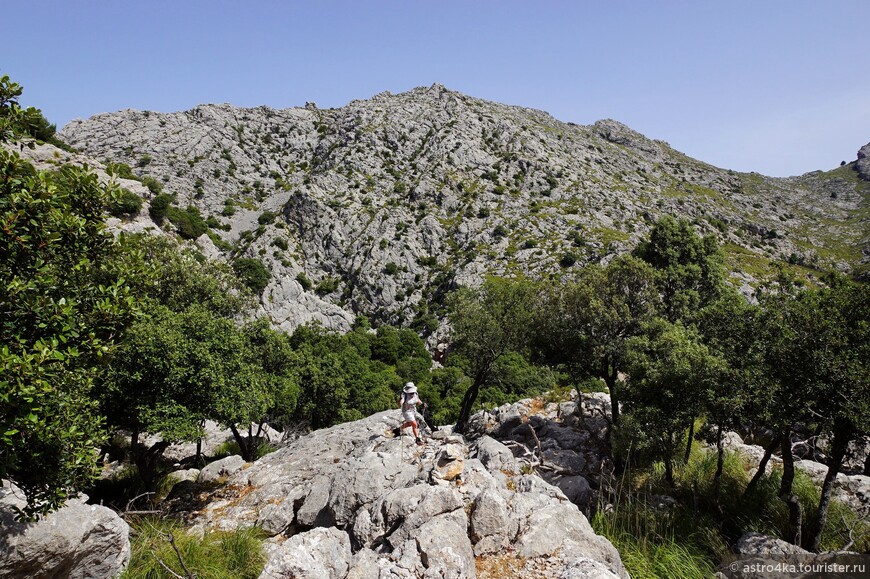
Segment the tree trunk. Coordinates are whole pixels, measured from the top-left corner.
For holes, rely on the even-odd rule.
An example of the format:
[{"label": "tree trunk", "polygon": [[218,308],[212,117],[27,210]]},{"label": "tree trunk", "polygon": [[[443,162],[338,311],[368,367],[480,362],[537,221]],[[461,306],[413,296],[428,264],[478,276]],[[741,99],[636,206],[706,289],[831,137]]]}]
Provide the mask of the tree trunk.
[{"label": "tree trunk", "polygon": [[743,496],[746,496],[752,492],[766,472],[767,465],[773,453],[780,444],[780,440],[775,440],[765,448],[765,453],[752,479],[743,492]]},{"label": "tree trunk", "polygon": [[694,417],[691,421],[686,442],[686,446],[684,456],[684,461],[687,465],[691,457],[690,456],[693,443],[694,433],[694,424],[695,420]]},{"label": "tree trunk", "polygon": [[722,442],[722,429],[721,425],[717,425],[717,466],[714,477],[714,503],[716,506],[717,510],[721,511],[720,500],[721,480],[724,464],[724,448]]},{"label": "tree trunk", "polygon": [[820,500],[816,516],[807,539],[807,549],[814,552],[818,552],[820,548],[820,542],[826,521],[832,487],[841,468],[846,454],[850,437],[845,429],[838,429],[834,433],[828,470],[822,486]]},{"label": "tree trunk", "polygon": [[161,441],[156,443],[147,449],[140,448],[138,452],[134,455],[134,462],[137,468],[140,479],[144,483],[146,490],[153,490],[157,481],[157,465],[161,455],[170,444],[168,441]]},{"label": "tree trunk", "polygon": [[236,441],[240,448],[242,454],[242,458],[247,462],[251,462],[251,458],[248,445],[234,424],[230,424],[230,428]]},{"label": "tree trunk", "polygon": [[619,394],[617,386],[618,378],[618,373],[615,367],[611,366],[609,358],[605,357],[602,363],[602,376],[609,390],[611,405],[611,420],[614,425],[618,424],[620,416],[619,403]]},{"label": "tree trunk", "polygon": [[131,435],[131,439],[130,448],[131,455],[135,456],[138,451],[139,441],[139,427],[135,426],[132,431]]},{"label": "tree trunk", "polygon": [[460,434],[465,434],[473,406],[479,394],[480,387],[485,380],[486,374],[482,373],[477,376],[472,384],[464,394],[461,406],[460,413],[453,431]]},{"label": "tree trunk", "polygon": [[801,546],[801,535],[802,515],[800,502],[795,494],[792,491],[794,476],[794,461],[792,453],[791,436],[790,438],[791,431],[788,427],[783,433],[780,441],[783,461],[783,472],[779,496],[787,505],[789,512],[789,528],[785,540],[795,545]]}]

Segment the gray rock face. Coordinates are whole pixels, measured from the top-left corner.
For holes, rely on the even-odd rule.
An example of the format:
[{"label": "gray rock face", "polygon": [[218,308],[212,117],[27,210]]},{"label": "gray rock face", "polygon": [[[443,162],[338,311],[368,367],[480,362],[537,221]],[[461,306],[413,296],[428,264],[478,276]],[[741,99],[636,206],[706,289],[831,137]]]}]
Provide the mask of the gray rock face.
[{"label": "gray rock face", "polygon": [[26,503],[22,492],[4,480],[0,492],[0,576],[11,579],[43,579],[72,577],[90,579],[104,579],[118,576],[128,565],[130,557],[129,526],[114,511],[101,506],[85,504],[81,499],[70,500],[65,506],[34,523],[18,523],[14,521],[14,509],[23,507]]},{"label": "gray rock face", "polygon": [[202,483],[207,483],[216,482],[222,477],[226,477],[235,473],[241,470],[245,463],[244,459],[236,454],[213,462],[202,468],[197,478],[197,482]]},{"label": "gray rock face", "polygon": [[261,257],[272,271],[272,280],[261,296],[261,307],[276,325],[288,330],[313,319],[331,328],[348,329],[356,312],[393,323],[409,321],[419,306],[438,297],[454,283],[476,286],[488,273],[561,273],[560,259],[568,250],[578,255],[578,267],[631,249],[659,215],[672,214],[698,219],[700,229],[719,236],[748,252],[768,259],[795,256],[822,264],[832,254],[813,248],[866,247],[867,241],[859,226],[846,226],[868,189],[832,172],[780,179],[723,170],[692,159],[617,122],[605,119],[589,127],[560,122],[544,112],[479,100],[435,85],[395,95],[385,93],[329,111],[310,107],[281,109],[202,105],[187,111],[168,114],[128,110],[70,122],[59,136],[92,157],[122,162],[159,179],[182,207],[191,204],[226,228],[212,231],[250,257]]},{"label": "gray rock face", "polygon": [[[194,517],[194,530],[231,529],[255,524],[276,538],[263,577],[475,577],[477,558],[497,557],[510,548],[558,573],[582,558],[594,560],[620,577],[628,577],[614,548],[603,538],[596,536],[583,514],[559,490],[534,475],[488,470],[478,459],[468,457],[470,451],[461,436],[447,434],[429,440],[425,446],[410,445],[392,434],[400,419],[398,411],[386,411],[362,420],[310,433],[232,475],[216,493],[220,498],[212,501]],[[491,457],[510,462],[510,451],[492,439],[482,444]]]},{"label": "gray rock face", "polygon": [[284,579],[288,577],[297,577],[311,579],[343,579],[347,573],[352,554],[348,535],[335,528],[318,528],[293,536],[272,553],[259,579]]},{"label": "gray rock face", "polygon": [[857,156],[856,168],[860,177],[866,181],[870,181],[870,142],[859,149]]}]

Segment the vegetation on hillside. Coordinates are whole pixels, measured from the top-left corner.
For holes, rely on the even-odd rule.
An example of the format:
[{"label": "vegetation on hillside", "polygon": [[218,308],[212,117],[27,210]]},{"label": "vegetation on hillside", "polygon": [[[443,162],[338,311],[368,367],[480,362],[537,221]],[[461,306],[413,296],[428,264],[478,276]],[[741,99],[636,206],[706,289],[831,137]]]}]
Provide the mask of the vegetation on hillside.
[{"label": "vegetation on hillside", "polygon": [[[482,405],[492,406],[561,387],[603,382],[613,403],[611,442],[618,478],[598,490],[617,508],[596,514],[595,524],[622,548],[630,568],[640,576],[654,576],[669,565],[702,554],[715,561],[725,545],[750,529],[771,533],[815,551],[844,544],[842,523],[859,530],[866,549],[868,530],[830,496],[850,443],[870,435],[870,297],[866,285],[832,274],[810,288],[783,274],[762,287],[751,304],[726,283],[721,249],[713,237],[699,237],[690,223],[664,217],[634,253],[546,280],[490,278],[478,289],[460,288],[445,300],[453,347],[442,366],[433,369],[429,353],[416,331],[384,325],[373,329],[363,316],[343,335],[309,324],[288,335],[251,316],[256,295],[267,285],[269,273],[259,260],[239,258],[230,266],[214,263],[166,238],[107,234],[105,213],[138,211],[124,191],[79,168],[65,166],[52,173],[38,172],[15,153],[0,148],[0,472],[26,492],[28,517],[45,513],[93,482],[109,437],[123,431],[130,441],[126,456],[139,488],[155,490],[166,466],[161,455],[171,442],[201,438],[206,419],[231,428],[238,450],[247,461],[262,454],[262,426],[322,428],[394,407],[403,382],[416,381],[437,422],[456,422],[456,431],[466,431],[471,414]],[[794,469],[790,440],[798,426],[827,438],[828,474],[819,490]],[[725,451],[723,433],[748,425],[770,433],[759,474],[748,481],[739,459]],[[0,143],[33,134],[38,111],[18,107],[19,86],[0,78]],[[168,218],[188,238],[205,227],[197,211],[174,208],[171,196],[158,194],[151,203],[152,215]],[[239,557],[260,560],[251,536],[223,536],[191,546],[190,560],[211,558],[217,542],[240,541]],[[643,501],[658,493],[673,495],[678,503],[664,523]],[[769,473],[765,465],[778,448],[783,458],[783,470]],[[158,433],[163,439],[146,447],[142,435]],[[712,453],[698,449],[698,438],[711,445]],[[151,564],[134,557],[134,568]],[[333,292],[323,280],[317,291]]]}]

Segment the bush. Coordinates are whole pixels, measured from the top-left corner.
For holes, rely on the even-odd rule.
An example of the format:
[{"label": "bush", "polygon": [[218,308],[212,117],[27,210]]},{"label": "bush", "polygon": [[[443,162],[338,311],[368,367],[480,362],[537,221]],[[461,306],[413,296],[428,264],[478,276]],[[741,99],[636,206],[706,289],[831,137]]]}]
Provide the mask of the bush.
[{"label": "bush", "polygon": [[162,194],[163,185],[155,178],[151,176],[146,176],[141,179],[141,181],[149,190],[152,194],[157,195]]},{"label": "bush", "polygon": [[265,225],[270,224],[274,222],[278,214],[272,211],[264,211],[258,218],[258,223],[261,225]]},{"label": "bush", "polygon": [[138,214],[142,207],[143,201],[139,196],[126,189],[121,189],[119,195],[109,203],[109,212],[116,217],[120,217],[124,215],[131,216]]},{"label": "bush", "polygon": [[267,286],[271,278],[271,274],[261,260],[252,258],[239,258],[233,262],[232,266],[234,271],[241,281],[253,291],[258,294]]},{"label": "bush", "polygon": [[137,162],[137,167],[142,168],[143,168],[148,165],[152,162],[152,158],[149,154],[145,154],[141,156]]},{"label": "bush", "polygon": [[189,239],[195,239],[207,232],[208,228],[197,207],[190,206],[185,210],[171,206],[166,210],[166,216],[176,227],[178,233],[183,237]]},{"label": "bush", "polygon": [[302,287],[303,291],[309,291],[313,286],[312,282],[307,277],[304,272],[300,272],[296,277],[296,281],[299,282]]},{"label": "bush", "polygon": [[162,224],[167,214],[170,205],[174,199],[173,196],[166,194],[160,194],[150,201],[149,216],[158,224]]},{"label": "bush", "polygon": [[577,260],[577,256],[572,252],[567,252],[561,256],[559,263],[562,267],[566,268],[570,267],[575,264]]},{"label": "bush", "polygon": [[503,237],[507,235],[508,235],[508,231],[506,227],[502,224],[498,224],[494,229],[492,233],[494,237]]},{"label": "bush", "polygon": [[336,291],[338,286],[339,280],[338,278],[331,277],[327,277],[322,280],[317,286],[315,290],[317,294],[323,296],[332,293]]},{"label": "bush", "polygon": [[288,250],[289,246],[287,240],[281,237],[277,237],[272,240],[271,244],[276,247],[284,251]]},{"label": "bush", "polygon": [[384,272],[388,275],[395,275],[398,271],[398,265],[392,262],[390,262],[386,264],[384,268]]},{"label": "bush", "polygon": [[106,172],[110,175],[125,179],[138,180],[138,177],[133,173],[131,168],[126,163],[106,163]]}]

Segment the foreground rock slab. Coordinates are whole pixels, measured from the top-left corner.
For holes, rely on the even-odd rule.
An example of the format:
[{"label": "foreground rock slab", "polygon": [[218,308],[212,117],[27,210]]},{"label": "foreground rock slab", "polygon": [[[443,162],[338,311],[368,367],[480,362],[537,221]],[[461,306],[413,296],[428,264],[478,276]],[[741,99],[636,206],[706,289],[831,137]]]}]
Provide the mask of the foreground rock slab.
[{"label": "foreground rock slab", "polygon": [[410,437],[394,437],[393,430],[399,423],[398,412],[389,411],[312,433],[233,474],[204,509],[192,515],[194,530],[203,531],[257,525],[269,534],[268,560],[261,578],[430,577],[477,577],[477,567],[510,551],[544,567],[556,577],[628,577],[616,549],[605,539],[595,534],[582,512],[556,487],[533,474],[522,474],[508,449],[490,437],[470,444],[462,437],[445,431],[422,446],[412,445]]},{"label": "foreground rock slab", "polygon": [[8,579],[45,579],[56,578],[107,579],[120,575],[130,562],[129,526],[113,511],[105,507],[85,504],[81,499],[71,500],[62,508],[33,523],[20,523],[15,521],[15,509],[24,507],[26,503],[23,492],[4,480],[0,492],[0,577]]}]

